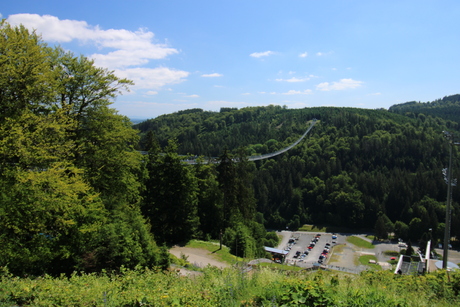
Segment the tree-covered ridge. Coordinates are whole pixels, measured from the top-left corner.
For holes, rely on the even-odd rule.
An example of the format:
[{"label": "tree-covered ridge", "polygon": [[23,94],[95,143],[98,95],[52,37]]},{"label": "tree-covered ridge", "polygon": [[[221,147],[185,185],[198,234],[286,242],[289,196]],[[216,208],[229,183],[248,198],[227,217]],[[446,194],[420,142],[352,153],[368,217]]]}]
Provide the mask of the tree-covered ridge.
[{"label": "tree-covered ridge", "polygon": [[419,117],[422,121],[427,116],[435,117],[439,117],[451,122],[447,122],[448,128],[458,130],[460,126],[460,94],[455,94],[457,95],[452,95],[443,97],[442,99],[438,99],[434,101],[425,103],[413,101],[395,105],[389,108],[389,111],[413,117]]},{"label": "tree-covered ridge", "polygon": [[[279,157],[255,163],[254,179],[253,184],[258,211],[262,213],[267,227],[295,228],[305,222],[326,223],[354,228],[374,229],[378,219],[384,222],[386,230],[395,230],[400,237],[418,240],[432,227],[435,237],[441,239],[445,212],[446,185],[443,180],[441,169],[447,166],[448,148],[442,132],[453,124],[441,118],[421,115],[414,117],[409,117],[384,110],[372,110],[324,107],[292,110],[277,106],[269,106],[207,112],[200,110],[194,110],[166,115],[137,126],[156,135],[160,143],[172,137],[186,142],[178,148],[181,154],[214,155],[213,150],[224,148],[231,150],[244,146],[247,155],[268,153],[287,146],[299,137],[306,129],[308,120],[315,118],[319,120],[305,141]],[[455,203],[453,218],[455,226],[460,221],[459,208]],[[453,225],[453,234],[459,235],[460,229]],[[454,188],[454,200],[458,198],[459,194]],[[213,123],[212,130],[207,128],[209,123]]]}]

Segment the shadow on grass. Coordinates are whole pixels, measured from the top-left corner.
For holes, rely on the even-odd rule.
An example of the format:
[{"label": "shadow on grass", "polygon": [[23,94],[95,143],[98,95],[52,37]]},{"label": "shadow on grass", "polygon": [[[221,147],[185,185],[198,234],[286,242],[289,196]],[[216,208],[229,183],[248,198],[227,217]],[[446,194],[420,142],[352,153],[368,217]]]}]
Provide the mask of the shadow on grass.
[{"label": "shadow on grass", "polygon": [[214,253],[215,253],[223,249],[220,247],[216,250],[211,252]]}]

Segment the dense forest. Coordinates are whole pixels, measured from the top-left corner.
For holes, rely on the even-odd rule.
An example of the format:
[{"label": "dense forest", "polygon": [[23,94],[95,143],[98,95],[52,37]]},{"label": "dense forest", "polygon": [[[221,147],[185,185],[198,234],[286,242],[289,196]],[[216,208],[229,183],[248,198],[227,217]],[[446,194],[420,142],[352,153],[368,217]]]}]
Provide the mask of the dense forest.
[{"label": "dense forest", "polygon": [[[432,102],[427,102],[425,103],[413,101],[395,105],[389,108],[389,111],[392,112],[405,115],[413,118],[426,116],[438,117],[460,123],[460,94],[442,97],[442,99],[438,99]],[[460,128],[457,125],[457,130]]]},{"label": "dense forest", "polygon": [[[286,153],[271,159],[252,162],[253,187],[259,213],[266,227],[283,229],[287,226],[294,230],[304,223],[321,223],[357,229],[375,230],[383,239],[387,232],[394,232],[398,237],[418,242],[422,237],[426,240],[430,227],[436,240],[443,236],[447,187],[442,174],[442,169],[448,166],[448,145],[442,130],[458,130],[458,122],[422,113],[398,114],[394,111],[323,107],[290,110],[284,107],[270,105],[266,107],[250,107],[241,109],[223,108],[218,113],[194,109],[161,116],[134,126],[141,131],[141,147],[144,142],[146,133],[153,133],[161,145],[174,138],[179,142],[178,153],[182,155],[215,156],[226,150],[244,152],[247,156],[274,152],[294,142],[308,127],[308,121],[314,118],[319,120],[305,141]],[[460,214],[458,204],[454,202],[452,234],[456,236],[460,235]],[[454,200],[460,196],[458,190],[453,188]],[[455,178],[458,162],[453,169]],[[454,148],[455,157],[458,151]]]},{"label": "dense forest", "polygon": [[[138,267],[169,267],[168,245],[196,238],[221,240],[237,256],[249,258],[265,256],[262,246],[275,246],[278,237],[265,229],[295,229],[305,223],[320,223],[356,229],[375,230],[382,239],[391,231],[401,238],[415,240],[426,239],[430,228],[435,239],[442,239],[444,226],[446,187],[442,173],[447,164],[449,149],[442,130],[458,130],[458,122],[449,118],[420,113],[344,108],[311,108],[291,110],[282,106],[250,107],[241,109],[223,108],[218,113],[194,109],[166,115],[135,125],[111,107],[113,99],[133,83],[129,80],[117,78],[111,71],[95,67],[91,60],[45,44],[36,33],[2,22],[0,26],[0,107],[0,266],[17,275],[61,274],[75,271],[96,272]],[[314,117],[318,121],[305,140],[284,154],[265,160],[250,163],[245,157],[277,151],[295,142],[305,131]],[[460,236],[459,192],[454,188],[453,236]],[[182,161],[190,155],[198,160],[214,156],[216,163],[187,164]],[[454,177],[459,166],[455,158]]]}]

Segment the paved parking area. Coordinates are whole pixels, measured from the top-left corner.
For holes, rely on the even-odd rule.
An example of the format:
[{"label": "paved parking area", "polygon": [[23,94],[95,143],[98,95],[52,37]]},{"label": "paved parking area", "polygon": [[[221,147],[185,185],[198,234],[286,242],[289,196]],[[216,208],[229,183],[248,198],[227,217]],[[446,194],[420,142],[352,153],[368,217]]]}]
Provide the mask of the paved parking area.
[{"label": "paved parking area", "polygon": [[[327,243],[330,244],[330,249],[331,251],[334,242],[338,243],[339,241],[332,239],[332,233],[320,233],[296,232],[282,231],[283,239],[278,248],[284,250],[289,249],[289,253],[286,257],[286,263],[303,267],[311,267],[318,263],[318,261],[325,248]],[[310,250],[309,247],[314,239],[317,238],[314,246]],[[324,262],[326,262],[328,258],[324,258]],[[295,242],[290,244],[290,240]],[[304,254],[308,251],[308,255]],[[297,256],[298,252],[301,256]]]},{"label": "paved parking area", "polygon": [[[297,232],[285,231],[278,232],[283,237],[277,249],[289,250],[285,263],[307,268],[319,265],[318,260],[325,247],[326,243],[331,243],[331,248],[323,264],[335,269],[357,273],[368,268],[368,266],[359,264],[357,260],[360,256],[366,254],[375,255],[379,264],[385,269],[391,269],[391,265],[388,262],[391,256],[385,255],[385,251],[401,251],[397,243],[386,242],[380,242],[374,245],[372,249],[361,248],[347,242],[347,236],[357,236],[365,240],[372,241],[361,234],[351,234],[339,233],[335,234],[338,238],[332,239],[333,233],[327,233]],[[449,261],[457,264],[460,263],[460,252],[452,250],[449,253]],[[321,235],[313,248],[309,251],[308,255],[297,257],[295,253],[300,252],[300,256],[307,250],[310,243],[319,233]],[[442,254],[442,250],[435,249],[437,253]],[[291,245],[288,241],[295,241]],[[419,248],[413,245],[414,249]]]}]

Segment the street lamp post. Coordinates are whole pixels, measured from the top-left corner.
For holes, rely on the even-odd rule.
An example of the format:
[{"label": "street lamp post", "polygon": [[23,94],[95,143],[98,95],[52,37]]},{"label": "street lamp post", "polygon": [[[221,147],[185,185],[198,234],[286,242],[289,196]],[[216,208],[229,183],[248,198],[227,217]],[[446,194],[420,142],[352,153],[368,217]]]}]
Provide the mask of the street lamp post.
[{"label": "street lamp post", "polygon": [[447,191],[446,214],[444,241],[443,264],[443,269],[447,269],[448,255],[448,250],[450,239],[451,217],[452,188],[454,184],[452,181],[452,157],[453,145],[460,145],[460,143],[454,141],[454,135],[447,131],[443,131],[445,136],[449,143],[449,164],[448,168],[446,172],[446,180],[448,187]]}]

